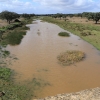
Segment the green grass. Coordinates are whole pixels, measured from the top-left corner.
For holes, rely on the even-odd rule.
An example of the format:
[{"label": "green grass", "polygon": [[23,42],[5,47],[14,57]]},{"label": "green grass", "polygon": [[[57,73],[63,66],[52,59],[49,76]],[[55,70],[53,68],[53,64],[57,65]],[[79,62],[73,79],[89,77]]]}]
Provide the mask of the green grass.
[{"label": "green grass", "polygon": [[69,33],[65,32],[61,32],[57,34],[60,36],[69,37],[70,36]]},{"label": "green grass", "polygon": [[14,84],[11,80],[11,77],[12,73],[11,69],[3,67],[0,67],[0,91],[2,91],[6,94],[2,97],[3,99],[4,100],[23,100],[21,99],[25,100],[27,98],[27,94],[28,90],[24,87],[26,86],[22,86]]},{"label": "green grass", "polygon": [[[24,25],[20,26],[22,27],[17,26],[17,27],[11,30],[7,30],[7,31],[3,33],[2,38],[3,38],[0,43],[1,45],[5,45],[9,44],[12,45],[16,45],[20,44],[22,39],[25,34],[26,36],[26,30],[30,29]],[[16,24],[13,25],[20,25],[16,23]]]},{"label": "green grass", "polygon": [[52,23],[56,24],[62,28],[71,32],[74,34],[79,36],[80,37],[94,46],[99,50],[100,50],[100,26],[96,26],[94,23],[94,25],[86,24],[75,23],[73,22],[67,21],[56,19],[49,17],[43,17],[42,20]]},{"label": "green grass", "polygon": [[12,31],[14,32],[10,32],[6,37],[6,38],[8,42],[8,44],[15,45],[20,44],[23,37],[24,34],[25,36],[26,32],[22,31]]},{"label": "green grass", "polygon": [[23,35],[26,35],[26,31],[24,31],[29,29],[30,28],[26,27],[26,23],[27,24],[32,22],[32,17],[31,19],[27,20],[29,19],[25,19],[21,22],[15,22],[10,24],[6,26],[1,27],[0,30],[0,44],[3,45],[11,44],[12,45],[16,45],[20,44],[21,41],[23,37]]},{"label": "green grass", "polygon": [[63,65],[70,65],[80,61],[84,59],[85,57],[85,53],[81,51],[70,50],[72,51],[67,51],[60,54],[57,58],[59,62]]},{"label": "green grass", "polygon": [[2,68],[1,66],[0,71],[0,79],[9,80],[9,79],[11,75],[11,70],[8,68]]}]

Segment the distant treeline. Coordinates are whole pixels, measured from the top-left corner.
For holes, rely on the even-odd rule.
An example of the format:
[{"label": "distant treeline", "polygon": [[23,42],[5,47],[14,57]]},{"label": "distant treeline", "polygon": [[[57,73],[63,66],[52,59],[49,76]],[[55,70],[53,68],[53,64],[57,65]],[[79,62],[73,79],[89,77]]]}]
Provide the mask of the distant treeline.
[{"label": "distant treeline", "polygon": [[91,20],[95,21],[96,25],[100,18],[100,12],[86,12],[74,14],[64,14],[60,13],[54,14],[29,14],[25,13],[21,14],[18,14],[14,12],[6,11],[2,11],[0,14],[0,18],[2,19],[6,19],[9,24],[10,24],[10,22],[14,19],[22,17],[27,18],[31,19],[29,18],[36,16],[50,16],[54,18],[61,18],[59,19],[64,18],[66,22],[66,18],[68,17],[72,18],[70,17],[81,17],[81,18],[85,17],[89,20]]},{"label": "distant treeline", "polygon": [[54,18],[61,18],[59,19],[64,18],[66,20],[67,17],[71,17],[69,18],[76,17],[81,17],[81,18],[85,17],[89,20],[91,20],[95,21],[96,25],[100,18],[100,12],[82,12],[84,13],[71,14],[64,14],[60,13],[54,14],[39,14],[41,15],[38,14],[37,16],[50,16]]}]

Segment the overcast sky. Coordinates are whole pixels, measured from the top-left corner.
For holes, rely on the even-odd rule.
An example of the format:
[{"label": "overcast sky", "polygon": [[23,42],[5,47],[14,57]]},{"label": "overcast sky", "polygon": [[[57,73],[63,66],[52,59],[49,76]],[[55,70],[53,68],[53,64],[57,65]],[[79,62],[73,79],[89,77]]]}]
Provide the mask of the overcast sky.
[{"label": "overcast sky", "polygon": [[0,12],[4,11],[5,10],[11,11],[19,13],[28,13],[43,14],[59,13],[73,13],[88,12],[100,12],[100,0],[0,0]]}]

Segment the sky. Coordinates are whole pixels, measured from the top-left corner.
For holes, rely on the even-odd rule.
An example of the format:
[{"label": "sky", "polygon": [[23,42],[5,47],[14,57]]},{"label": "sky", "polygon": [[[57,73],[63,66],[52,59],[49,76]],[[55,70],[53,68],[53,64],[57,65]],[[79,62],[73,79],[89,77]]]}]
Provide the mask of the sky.
[{"label": "sky", "polygon": [[31,13],[38,14],[53,14],[60,13],[67,14],[72,13],[70,14],[75,13],[90,12],[100,12],[100,0],[0,0],[0,12],[7,10],[10,11],[15,12],[20,14],[22,13],[26,13],[31,14],[29,13],[33,14]]}]

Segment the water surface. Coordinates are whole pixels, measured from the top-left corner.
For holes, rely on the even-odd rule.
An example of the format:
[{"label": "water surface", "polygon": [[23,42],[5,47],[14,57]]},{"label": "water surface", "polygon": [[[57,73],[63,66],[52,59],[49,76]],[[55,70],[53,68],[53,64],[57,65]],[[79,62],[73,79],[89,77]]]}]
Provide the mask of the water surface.
[{"label": "water surface", "polygon": [[[60,93],[73,92],[79,91],[85,89],[94,88],[100,86],[100,51],[96,50],[93,46],[79,38],[79,37],[72,34],[70,34],[70,37],[62,37],[58,36],[58,33],[65,30],[62,29],[58,26],[50,23],[44,22],[39,21],[41,20],[37,20],[34,24],[26,25],[31,28],[30,29],[27,33],[26,35],[23,39],[20,45],[16,46],[12,46],[8,45],[7,48],[11,53],[16,55],[18,59],[16,62],[13,62],[12,66],[9,67],[17,72],[17,74],[15,77],[16,82],[30,81],[36,78],[37,79],[45,80],[43,81],[50,84],[42,87],[41,91],[36,91],[36,98],[41,98],[47,96],[55,95]],[[82,61],[73,65],[67,66],[63,66],[59,64],[57,60],[57,56],[61,53],[66,51],[67,50],[80,50],[86,53],[86,58]]]}]

